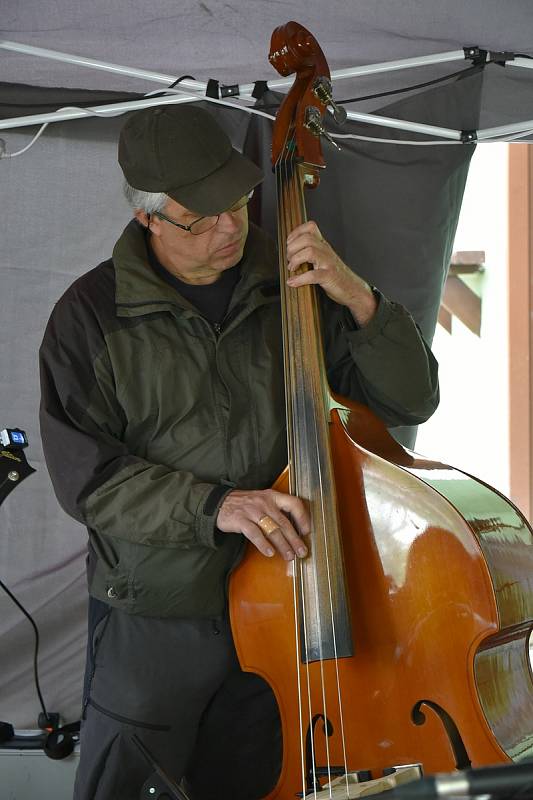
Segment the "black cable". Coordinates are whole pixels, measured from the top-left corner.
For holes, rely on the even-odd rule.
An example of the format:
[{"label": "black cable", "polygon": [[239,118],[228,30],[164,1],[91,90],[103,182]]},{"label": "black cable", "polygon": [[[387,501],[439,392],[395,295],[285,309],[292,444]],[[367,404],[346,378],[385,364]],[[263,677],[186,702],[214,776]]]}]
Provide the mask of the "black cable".
[{"label": "black cable", "polygon": [[[445,82],[451,79],[456,78],[460,79],[466,75],[473,74],[480,71],[484,68],[485,64],[478,64],[425,82],[396,89],[378,93],[335,101],[338,105],[374,99],[408,92]],[[280,103],[259,106],[266,110],[279,108]]]},{"label": "black cable", "polygon": [[186,79],[195,80],[194,76],[188,75],[182,75],[168,87],[166,88],[173,88],[179,84],[182,81]]},{"label": "black cable", "polygon": [[155,97],[164,95],[170,89],[174,88],[181,82],[186,79],[197,80],[193,76],[189,75],[182,75],[174,81],[174,82],[164,89],[159,90],[149,94],[148,97]]},{"label": "black cable", "polygon": [[0,579],[0,586],[28,619],[34,630],[35,636],[34,661],[34,677],[36,689],[43,713],[47,721],[49,721],[49,717],[44,702],[40,687],[38,675],[38,661],[39,639],[39,634],[37,626],[31,616],[5,584]]},{"label": "black cable", "polygon": [[338,104],[343,104],[357,102],[404,93],[434,85],[456,78],[460,79],[464,76],[478,72],[484,68],[485,64],[477,64],[447,75],[421,83],[397,89],[364,96],[334,101]]},{"label": "black cable", "polygon": [[[43,112],[53,107],[61,108],[65,104],[58,105],[58,103],[50,101],[42,102],[19,102],[15,99],[8,101],[0,101],[0,108],[16,108],[22,110],[27,108],[34,109],[42,109]],[[115,93],[113,97],[108,99],[114,102],[125,102],[133,100],[139,100],[145,98],[145,94],[135,93],[121,94]],[[75,107],[86,108],[95,102],[94,98],[74,101]],[[69,98],[65,99],[66,104]]]},{"label": "black cable", "polygon": [[[39,103],[20,103],[11,101],[9,102],[0,101],[0,108],[4,107],[11,108],[15,106],[21,110],[26,108],[47,109],[52,105],[56,105],[58,104],[49,102]],[[150,95],[152,98],[160,95],[164,95],[167,90],[175,87],[182,81],[186,79],[196,80],[193,76],[187,75],[182,75],[167,87]],[[93,103],[95,101],[87,99],[76,103],[76,106],[83,108]],[[147,95],[135,93],[133,99],[142,99]],[[132,95],[124,95],[124,101],[132,100]],[[114,98],[114,102],[118,102],[118,98]]]}]

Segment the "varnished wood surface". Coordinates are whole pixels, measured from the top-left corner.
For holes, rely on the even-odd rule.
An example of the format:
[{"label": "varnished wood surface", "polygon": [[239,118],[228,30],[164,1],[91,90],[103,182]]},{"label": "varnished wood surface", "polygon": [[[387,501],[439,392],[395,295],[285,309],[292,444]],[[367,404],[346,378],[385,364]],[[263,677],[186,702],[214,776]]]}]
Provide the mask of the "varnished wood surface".
[{"label": "varnished wood surface", "polygon": [[[333,410],[330,428],[345,559],[355,652],[354,657],[305,666],[295,660],[292,567],[279,559],[267,560],[251,548],[231,583],[231,609],[240,619],[234,635],[242,667],[262,674],[275,689],[282,709],[291,709],[283,719],[285,759],[281,780],[271,798],[290,798],[302,787],[293,783],[301,771],[300,730],[297,708],[298,674],[302,688],[305,733],[311,716],[324,712],[333,724],[334,734],[329,741],[329,763],[343,764],[339,705],[335,699],[338,668],[340,681],[348,769],[372,769],[375,777],[391,765],[420,762],[428,773],[453,770],[454,760],[441,723],[432,710],[426,709],[426,724],[417,727],[411,720],[412,709],[421,699],[438,703],[455,721],[474,767],[531,755],[531,675],[522,641],[506,645],[516,649],[511,678],[508,673],[509,659],[497,637],[502,635],[500,616],[508,596],[495,592],[481,538],[442,492],[415,473],[423,470],[448,486],[465,480],[464,474],[412,455],[384,437],[383,457],[353,442],[358,435],[377,450],[377,433],[382,425],[363,408],[342,415]],[[532,539],[523,543],[519,572],[526,590],[505,612],[510,620],[529,605],[528,577],[533,571]],[[490,518],[495,506],[490,502],[485,513],[478,503],[485,490],[474,496],[475,519]],[[326,763],[325,740],[319,725],[316,737],[318,764]],[[268,658],[251,663],[249,653],[258,651],[268,641]],[[508,564],[518,567],[510,540]],[[285,475],[276,488],[286,488]],[[307,699],[307,681],[310,689],[310,711]]]}]

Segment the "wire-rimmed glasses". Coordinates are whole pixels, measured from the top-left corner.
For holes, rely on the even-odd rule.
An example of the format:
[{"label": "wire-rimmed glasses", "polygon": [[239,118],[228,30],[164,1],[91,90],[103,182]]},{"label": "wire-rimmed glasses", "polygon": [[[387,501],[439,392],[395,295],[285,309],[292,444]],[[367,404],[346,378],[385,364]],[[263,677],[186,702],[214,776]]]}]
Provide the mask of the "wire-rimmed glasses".
[{"label": "wire-rimmed glasses", "polygon": [[[161,212],[157,211],[152,213],[158,217],[181,229],[189,232],[194,235],[201,235],[216,226],[221,215],[209,216],[204,216],[195,220],[189,225],[184,225],[173,220]],[[233,213],[238,211],[246,206],[253,196],[254,190],[252,190],[242,197],[232,206],[227,211],[222,213]]]}]

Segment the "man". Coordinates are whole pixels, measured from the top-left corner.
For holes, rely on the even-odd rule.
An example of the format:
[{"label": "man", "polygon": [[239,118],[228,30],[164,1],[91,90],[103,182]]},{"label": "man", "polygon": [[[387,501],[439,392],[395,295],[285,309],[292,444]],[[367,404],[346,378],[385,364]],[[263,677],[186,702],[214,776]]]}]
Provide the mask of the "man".
[{"label": "man", "polygon": [[[278,712],[270,689],[258,678],[239,671],[226,612],[226,581],[247,540],[267,557],[305,558],[309,519],[302,500],[268,489],[286,463],[286,446],[279,288],[275,247],[262,230],[248,224],[246,202],[263,177],[259,169],[235,150],[212,116],[194,106],[180,105],[140,111],[130,117],[120,134],[119,155],[135,217],[116,244],[112,258],[74,282],[55,307],[41,347],[43,443],[55,490],[64,510],[89,527],[89,637],[80,761],[75,790],[75,800],[133,800],[152,771],[131,741],[135,732],[170,776],[183,781],[193,800],[255,800],[273,788],[279,772],[281,748]],[[341,261],[311,222],[291,232],[286,243],[291,273],[305,261],[315,268],[289,280],[289,291],[311,282],[320,286],[329,381],[335,391],[369,405],[388,425],[417,424],[431,415],[438,401],[437,364],[407,312],[372,289]]]}]

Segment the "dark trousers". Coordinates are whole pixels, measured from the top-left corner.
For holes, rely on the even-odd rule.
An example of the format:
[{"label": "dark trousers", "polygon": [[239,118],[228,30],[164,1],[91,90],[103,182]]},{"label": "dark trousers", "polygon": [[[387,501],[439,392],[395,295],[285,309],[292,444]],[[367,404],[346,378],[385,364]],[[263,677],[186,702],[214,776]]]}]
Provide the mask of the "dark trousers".
[{"label": "dark trousers", "polygon": [[153,771],[130,738],[135,733],[150,751],[163,770],[177,782],[181,781],[192,800],[260,800],[275,786],[281,766],[281,732],[278,708],[272,691],[260,677],[240,671],[227,620],[183,620],[146,618],[128,615],[93,601],[91,606],[84,720],[81,733],[80,762],[76,778],[74,800],[138,800],[142,786]]}]

